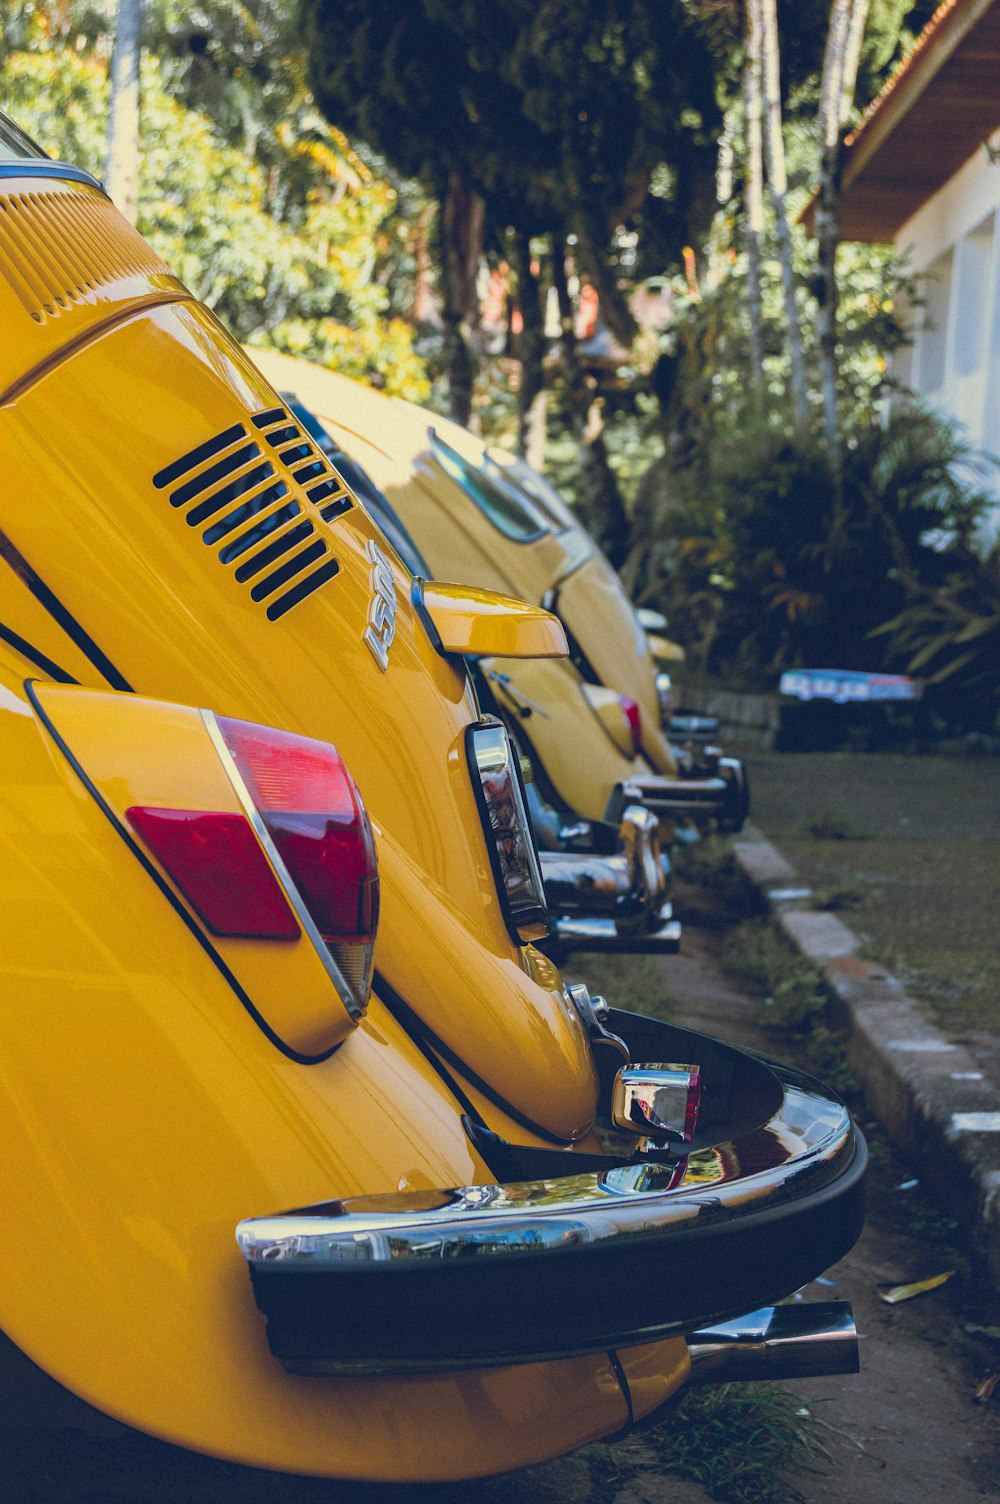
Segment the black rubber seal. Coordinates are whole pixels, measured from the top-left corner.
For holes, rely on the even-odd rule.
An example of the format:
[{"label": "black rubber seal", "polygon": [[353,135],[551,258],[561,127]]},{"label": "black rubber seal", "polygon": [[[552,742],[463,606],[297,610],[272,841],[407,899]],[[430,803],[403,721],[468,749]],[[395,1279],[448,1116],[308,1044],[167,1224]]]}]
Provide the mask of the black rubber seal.
[{"label": "black rubber seal", "polygon": [[0,530],[0,555],[19,579],[65,633],[83,653],[113,689],[131,693],[132,687],[50,588],[45,583],[5,533]]},{"label": "black rubber seal", "polygon": [[425,1023],[419,1015],[402,999],[381,974],[376,973],[373,982],[373,991],[430,1062],[473,1121],[482,1124],[482,1118],[447,1068],[449,1066],[504,1113],[529,1131],[554,1144],[567,1146],[572,1142],[542,1127],[521,1112],[481,1077]]},{"label": "black rubber seal", "polygon": [[4,624],[0,622],[0,639],[46,674],[48,678],[64,684],[78,684],[77,680],[29,642]]}]

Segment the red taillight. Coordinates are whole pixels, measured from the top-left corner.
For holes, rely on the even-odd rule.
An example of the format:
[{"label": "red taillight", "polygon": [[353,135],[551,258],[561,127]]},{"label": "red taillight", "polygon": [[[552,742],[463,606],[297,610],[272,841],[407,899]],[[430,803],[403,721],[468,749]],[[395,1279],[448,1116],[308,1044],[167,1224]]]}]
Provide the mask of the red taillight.
[{"label": "red taillight", "polygon": [[243,807],[243,813],[134,806],[127,811],[129,821],[208,928],[220,936],[265,939],[296,939],[304,932],[319,951],[352,1016],[363,1013],[370,985],[379,900],[377,860],[371,828],[355,783],[332,745],[202,711],[202,718]]},{"label": "red taillight", "polygon": [[216,722],[254,804],[321,936],[330,944],[372,943],[378,918],[378,874],[373,837],[356,785],[333,746],[311,739],[221,717]]},{"label": "red taillight", "polygon": [[633,752],[637,755],[641,749],[642,739],[642,727],[640,706],[632,699],[619,695],[619,702],[626,721],[632,742]]},{"label": "red taillight", "polygon": [[244,815],[230,812],[209,812],[134,806],[126,812],[130,822],[161,865],[186,896],[207,927],[220,936],[252,938],[297,939],[301,931],[287,899]]}]

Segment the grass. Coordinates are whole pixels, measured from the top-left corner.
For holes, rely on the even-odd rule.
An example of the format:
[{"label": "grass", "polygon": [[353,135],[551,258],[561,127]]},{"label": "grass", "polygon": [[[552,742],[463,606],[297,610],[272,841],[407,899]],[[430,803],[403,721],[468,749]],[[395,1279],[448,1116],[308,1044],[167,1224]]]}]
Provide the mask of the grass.
[{"label": "grass", "polygon": [[844,1035],[828,1026],[828,991],[820,970],[794,948],[772,919],[766,918],[748,920],[728,932],[719,958],[725,970],[759,995],[758,1021],[763,1027],[798,1035],[811,1070],[843,1094],[856,1090],[856,1083],[847,1065]]},{"label": "grass", "polygon": [[[666,1421],[635,1438],[642,1468],[695,1482],[722,1504],[794,1504],[804,1496],[788,1479],[791,1472],[804,1469],[823,1452],[799,1399],[772,1384],[745,1383],[690,1389]],[[616,1448],[601,1449],[604,1455],[593,1459],[592,1473],[611,1495],[615,1485],[629,1481],[620,1464],[631,1461],[632,1444],[627,1442]]]},{"label": "grass", "polygon": [[850,924],[867,940],[867,951],[894,971],[953,1038],[1000,1033],[1000,952],[995,943],[996,914],[1000,911],[1000,760],[877,754],[752,754],[748,755],[754,792],[753,819],[791,860],[816,892],[820,907],[851,910]]}]

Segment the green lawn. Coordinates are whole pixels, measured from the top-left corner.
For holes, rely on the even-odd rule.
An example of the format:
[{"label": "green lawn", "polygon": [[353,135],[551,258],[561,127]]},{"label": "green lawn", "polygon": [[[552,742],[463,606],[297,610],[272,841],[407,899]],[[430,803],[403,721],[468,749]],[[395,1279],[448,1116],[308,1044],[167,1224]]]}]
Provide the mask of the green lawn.
[{"label": "green lawn", "polygon": [[819,896],[821,905],[834,909],[866,940],[868,953],[885,963],[930,1010],[951,1038],[974,1040],[1000,1034],[1000,759],[850,754],[774,754],[748,753],[752,782],[752,819],[782,849]]}]

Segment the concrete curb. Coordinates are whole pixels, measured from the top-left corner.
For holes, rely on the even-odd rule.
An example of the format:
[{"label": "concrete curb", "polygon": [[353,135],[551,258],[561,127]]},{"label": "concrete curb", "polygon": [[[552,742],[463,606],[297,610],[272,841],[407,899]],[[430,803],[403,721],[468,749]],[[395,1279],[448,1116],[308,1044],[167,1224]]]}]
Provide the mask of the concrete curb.
[{"label": "concrete curb", "polygon": [[988,1078],[966,1049],[947,1040],[884,967],[860,957],[861,940],[833,914],[808,908],[810,893],[786,858],[749,823],[734,841],[736,859],[794,945],[823,971],[830,989],[836,1026],[847,1031],[849,1065],[860,1083],[869,1106],[949,1212],[969,1234],[995,1285],[1000,1289],[1000,1085]]}]

